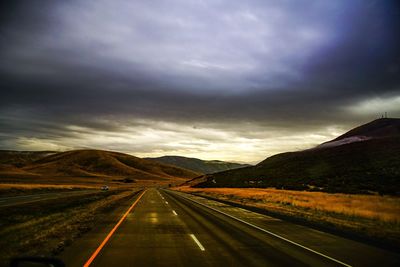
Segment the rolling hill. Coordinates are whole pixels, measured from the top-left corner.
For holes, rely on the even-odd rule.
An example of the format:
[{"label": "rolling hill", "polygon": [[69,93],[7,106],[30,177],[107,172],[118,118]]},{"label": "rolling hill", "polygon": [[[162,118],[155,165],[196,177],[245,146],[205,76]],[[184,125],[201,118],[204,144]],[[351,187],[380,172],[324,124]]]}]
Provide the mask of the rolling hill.
[{"label": "rolling hill", "polygon": [[203,160],[195,158],[191,158],[179,156],[162,156],[164,157],[152,158],[146,158],[146,159],[167,164],[173,165],[200,173],[207,174],[224,171],[227,170],[240,168],[249,166],[251,166],[247,164],[243,164],[227,162],[216,160]]},{"label": "rolling hill", "polygon": [[128,178],[134,180],[167,180],[192,178],[198,176],[198,173],[188,170],[173,166],[139,158],[122,153],[98,150],[76,150],[52,154],[48,156],[42,157],[19,168],[13,166],[9,168],[5,168],[3,163],[3,168],[1,172],[18,172],[28,174],[50,177],[91,177],[114,178]]},{"label": "rolling hill", "polygon": [[351,130],[335,139],[308,150],[278,154],[268,158],[254,166],[207,175],[192,180],[188,183],[196,187],[271,187],[302,190],[313,190],[333,192],[363,193],[372,191],[387,194],[400,194],[400,119],[385,119],[376,120]]},{"label": "rolling hill", "polygon": [[22,167],[35,161],[39,159],[56,153],[57,152],[51,151],[22,151],[4,150],[0,150],[0,164],[9,165],[11,165],[15,167]]}]

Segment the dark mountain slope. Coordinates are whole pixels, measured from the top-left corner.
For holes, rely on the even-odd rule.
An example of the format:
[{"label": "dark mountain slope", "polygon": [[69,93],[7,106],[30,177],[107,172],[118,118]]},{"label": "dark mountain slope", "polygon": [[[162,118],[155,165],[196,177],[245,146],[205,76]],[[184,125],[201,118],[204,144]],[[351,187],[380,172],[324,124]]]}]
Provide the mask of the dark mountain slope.
[{"label": "dark mountain slope", "polygon": [[383,119],[378,119],[366,124],[362,125],[351,130],[331,141],[335,141],[350,137],[359,136],[363,136],[371,138],[375,138],[392,137],[400,136],[400,119],[392,118],[381,118]]},{"label": "dark mountain slope", "polygon": [[305,189],[320,190],[330,192],[348,192],[355,193],[371,191],[394,194],[400,192],[400,134],[397,133],[399,119],[381,119],[359,127],[341,136],[342,139],[361,135],[369,138],[361,141],[345,143],[331,146],[319,147],[303,151],[283,153],[268,158],[255,166],[208,175],[199,179],[198,187],[273,187],[291,189]]}]

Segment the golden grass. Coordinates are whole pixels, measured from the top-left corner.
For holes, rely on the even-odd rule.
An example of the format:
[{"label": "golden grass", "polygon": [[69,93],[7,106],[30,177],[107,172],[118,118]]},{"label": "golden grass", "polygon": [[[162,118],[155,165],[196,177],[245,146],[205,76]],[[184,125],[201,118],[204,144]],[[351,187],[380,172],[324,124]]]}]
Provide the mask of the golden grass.
[{"label": "golden grass", "polygon": [[268,206],[268,204],[277,204],[287,206],[297,207],[311,210],[341,214],[353,217],[358,217],[377,220],[385,222],[400,223],[400,197],[369,195],[356,195],[336,193],[334,194],[319,192],[312,192],[274,189],[245,188],[206,188],[202,189],[186,187],[182,187],[178,189],[186,192],[199,193],[203,193],[229,197],[260,204],[257,206]]},{"label": "golden grass", "polygon": [[189,193],[194,193],[240,204],[249,207],[254,207],[265,211],[272,215],[283,217],[289,220],[300,221],[326,230],[330,229],[336,232],[338,231],[344,234],[377,241],[378,243],[398,247],[400,246],[400,198],[391,196],[368,195],[334,194],[319,192],[311,192],[273,189],[269,188],[264,189],[256,188],[191,188],[186,186],[184,187],[178,187],[173,189]]}]

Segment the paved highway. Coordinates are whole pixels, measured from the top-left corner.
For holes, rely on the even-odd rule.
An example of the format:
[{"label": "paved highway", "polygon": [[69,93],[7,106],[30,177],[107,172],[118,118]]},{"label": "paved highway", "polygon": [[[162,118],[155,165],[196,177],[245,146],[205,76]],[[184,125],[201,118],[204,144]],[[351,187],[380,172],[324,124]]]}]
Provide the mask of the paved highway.
[{"label": "paved highway", "polygon": [[188,266],[199,266],[400,266],[400,255],[360,243],[255,213],[203,198],[165,190],[148,189],[144,194],[139,196],[132,205],[121,207],[118,212],[129,209],[116,226],[109,221],[76,242],[61,255],[67,266]]},{"label": "paved highway", "polygon": [[83,195],[96,192],[96,190],[76,190],[74,191],[63,192],[47,193],[39,194],[25,195],[9,197],[4,197],[0,198],[0,208],[3,207],[14,206],[34,202],[46,200],[59,198],[66,197],[70,196]]}]

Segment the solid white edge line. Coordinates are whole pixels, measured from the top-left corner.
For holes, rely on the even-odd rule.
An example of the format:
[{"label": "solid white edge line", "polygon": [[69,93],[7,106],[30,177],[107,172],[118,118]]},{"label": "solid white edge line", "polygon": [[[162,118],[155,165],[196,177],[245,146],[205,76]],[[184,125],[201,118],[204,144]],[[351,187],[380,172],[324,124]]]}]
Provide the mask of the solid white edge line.
[{"label": "solid white edge line", "polygon": [[201,251],[205,251],[205,249],[198,239],[196,237],[194,234],[190,234],[191,237],[198,246],[199,247]]},{"label": "solid white edge line", "polygon": [[196,201],[184,196],[180,195],[179,196],[189,200],[198,204],[205,207],[222,214],[245,224],[255,228],[261,231],[271,235],[285,241],[302,248],[306,250],[314,253],[318,255],[323,257],[347,267],[353,267],[350,265],[345,263],[331,257],[319,252],[307,247],[293,241],[274,233],[264,229],[260,227],[250,223],[226,213]]},{"label": "solid white edge line", "polygon": [[175,210],[172,210],[172,213],[177,216],[178,215]]}]

